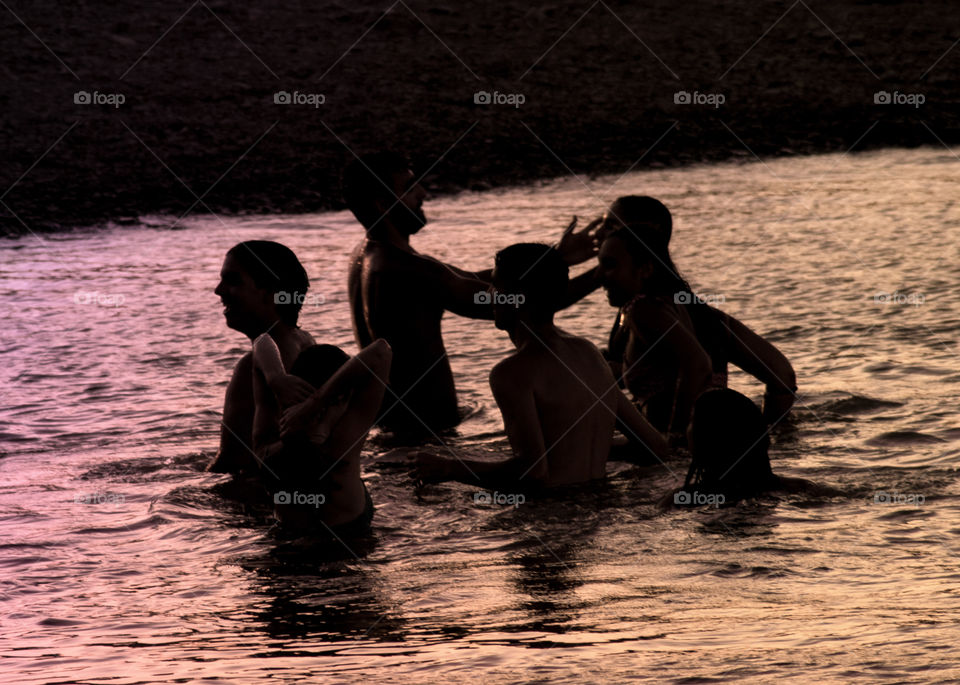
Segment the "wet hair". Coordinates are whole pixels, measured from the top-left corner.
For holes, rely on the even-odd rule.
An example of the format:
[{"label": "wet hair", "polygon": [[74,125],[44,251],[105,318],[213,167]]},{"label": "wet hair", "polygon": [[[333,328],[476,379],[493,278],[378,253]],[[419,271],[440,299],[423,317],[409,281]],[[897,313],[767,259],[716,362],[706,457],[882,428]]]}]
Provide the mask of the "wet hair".
[{"label": "wet hair", "polygon": [[495,259],[495,268],[498,281],[506,292],[524,294],[524,303],[519,306],[529,312],[534,320],[549,321],[565,299],[569,281],[569,269],[557,250],[545,244],[533,243],[517,243],[497,252]]},{"label": "wet hair", "polygon": [[345,203],[360,223],[366,228],[370,228],[380,217],[374,205],[374,200],[382,198],[394,200],[394,176],[411,168],[408,158],[394,152],[378,152],[364,155],[348,164],[342,175],[342,191]]},{"label": "wet hair", "polygon": [[617,211],[613,217],[625,225],[636,230],[644,229],[646,233],[652,230],[660,233],[668,244],[672,234],[672,216],[669,210],[663,203],[656,199],[648,196],[630,195],[617,198],[611,206],[617,205]]},{"label": "wet hair", "polygon": [[283,322],[292,326],[296,326],[304,295],[309,287],[309,280],[302,265],[296,256],[288,247],[274,241],[253,240],[239,243],[229,250],[227,254],[237,260],[258,287],[273,293],[277,312]]},{"label": "wet hair", "polygon": [[338,369],[351,358],[341,348],[331,345],[325,344],[311,346],[301,351],[291,368],[291,373],[305,380],[318,389],[331,378]]},{"label": "wet hair", "polygon": [[725,388],[714,388],[703,392],[695,403],[691,424],[691,432],[693,457],[684,488],[695,485],[707,491],[724,493],[728,501],[749,497],[766,489],[773,478],[768,452],[770,443],[768,426],[756,404],[739,392]]}]

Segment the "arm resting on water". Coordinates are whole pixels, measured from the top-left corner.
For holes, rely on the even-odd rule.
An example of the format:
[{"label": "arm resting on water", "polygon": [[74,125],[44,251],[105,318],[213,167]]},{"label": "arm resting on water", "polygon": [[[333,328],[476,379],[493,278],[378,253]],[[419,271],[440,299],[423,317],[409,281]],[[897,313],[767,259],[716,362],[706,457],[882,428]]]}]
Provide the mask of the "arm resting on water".
[{"label": "arm resting on water", "polygon": [[416,453],[417,469],[421,479],[427,482],[439,482],[453,480],[484,487],[540,487],[548,478],[548,468],[544,441],[533,395],[529,388],[514,380],[515,376],[502,362],[491,371],[490,382],[494,396],[503,416],[505,429],[514,455],[507,460],[496,462],[473,460],[451,459],[423,452]]}]

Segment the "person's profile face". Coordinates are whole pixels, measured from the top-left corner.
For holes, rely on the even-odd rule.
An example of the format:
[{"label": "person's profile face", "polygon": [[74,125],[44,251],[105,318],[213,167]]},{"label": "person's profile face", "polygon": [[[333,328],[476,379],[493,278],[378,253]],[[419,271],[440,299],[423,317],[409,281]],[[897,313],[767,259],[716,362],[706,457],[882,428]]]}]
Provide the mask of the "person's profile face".
[{"label": "person's profile face", "polygon": [[406,235],[414,235],[428,222],[422,207],[427,192],[416,182],[416,178],[411,170],[407,170],[401,173],[395,174],[393,180],[393,191],[396,197],[389,200],[387,207],[390,207],[388,215],[392,224],[402,233]]},{"label": "person's profile face", "polygon": [[272,294],[258,287],[250,275],[233,255],[227,254],[220,272],[220,280],[214,291],[220,298],[224,306],[223,313],[228,327],[232,328],[252,337],[260,334],[266,327],[265,321],[275,315],[275,308],[272,304]]},{"label": "person's profile face", "polygon": [[618,236],[610,236],[601,243],[598,255],[601,283],[607,294],[609,304],[618,307],[625,305],[635,295],[642,290],[643,278],[643,271],[639,269],[627,251],[623,242]]}]

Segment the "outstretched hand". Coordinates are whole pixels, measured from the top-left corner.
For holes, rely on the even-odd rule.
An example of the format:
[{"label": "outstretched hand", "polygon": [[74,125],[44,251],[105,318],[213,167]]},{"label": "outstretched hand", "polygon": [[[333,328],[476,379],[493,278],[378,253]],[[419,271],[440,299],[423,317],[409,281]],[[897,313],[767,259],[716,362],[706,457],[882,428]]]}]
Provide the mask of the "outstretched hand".
[{"label": "outstretched hand", "polygon": [[582,230],[578,232],[574,231],[578,221],[578,217],[574,216],[571,222],[564,230],[556,249],[567,264],[572,265],[583,263],[595,257],[599,250],[596,232],[597,227],[602,223],[603,217],[598,217],[593,220]]},{"label": "outstretched hand", "polygon": [[283,374],[271,383],[270,388],[274,392],[281,407],[289,407],[301,403],[312,395],[314,391],[313,386],[305,380],[297,376],[289,374]]}]

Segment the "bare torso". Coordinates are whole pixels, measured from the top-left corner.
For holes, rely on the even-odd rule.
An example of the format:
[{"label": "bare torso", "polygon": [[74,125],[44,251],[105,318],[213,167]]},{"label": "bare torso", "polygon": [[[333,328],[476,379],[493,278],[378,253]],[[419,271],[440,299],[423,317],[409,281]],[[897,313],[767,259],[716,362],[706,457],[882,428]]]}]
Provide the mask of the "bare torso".
[{"label": "bare torso", "polygon": [[619,390],[606,362],[595,346],[587,340],[561,332],[546,343],[546,348],[522,349],[508,359],[510,373],[516,374],[516,383],[531,388],[543,437],[548,474],[544,483],[548,487],[578,483],[604,477],[617,414],[617,397]]},{"label": "bare torso", "polygon": [[456,425],[459,421],[453,377],[441,336],[441,321],[444,309],[429,279],[424,277],[420,256],[380,241],[365,239],[353,252],[348,278],[348,289],[354,333],[359,346],[364,347],[377,338],[385,338],[394,351],[390,379],[390,388],[384,396],[380,424],[391,430],[407,433],[430,433]]}]

